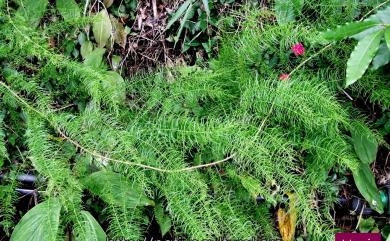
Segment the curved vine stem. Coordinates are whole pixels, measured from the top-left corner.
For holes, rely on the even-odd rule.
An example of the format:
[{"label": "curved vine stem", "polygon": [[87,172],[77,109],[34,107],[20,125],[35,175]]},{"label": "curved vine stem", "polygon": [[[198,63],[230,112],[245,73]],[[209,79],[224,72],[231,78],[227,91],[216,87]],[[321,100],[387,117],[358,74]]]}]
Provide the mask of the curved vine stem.
[{"label": "curved vine stem", "polygon": [[[83,146],[65,134],[65,132],[59,128],[57,126],[54,122],[42,112],[35,108],[17,93],[13,90],[7,84],[0,80],[0,85],[2,86],[11,94],[21,103],[29,109],[37,114],[49,123],[54,129],[54,130],[70,143],[84,152],[87,153],[96,158],[100,158],[109,161],[123,164],[132,166],[136,166],[144,169],[156,171],[165,173],[186,172],[218,165],[232,159],[235,155],[235,153],[221,160],[205,164],[197,165],[179,169],[165,169],[156,167],[134,162],[121,160],[116,159],[105,156],[99,153],[89,149]],[[260,128],[261,128],[265,125],[263,123]]]}]

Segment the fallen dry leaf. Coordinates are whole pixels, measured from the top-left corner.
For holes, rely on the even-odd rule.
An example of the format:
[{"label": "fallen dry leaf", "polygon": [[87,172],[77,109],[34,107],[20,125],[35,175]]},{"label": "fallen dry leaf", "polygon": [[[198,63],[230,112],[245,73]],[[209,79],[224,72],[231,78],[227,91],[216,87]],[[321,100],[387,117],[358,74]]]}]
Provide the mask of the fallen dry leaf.
[{"label": "fallen dry leaf", "polygon": [[297,216],[297,211],[295,207],[295,198],[294,194],[288,193],[289,199],[289,205],[288,210],[281,208],[278,209],[277,214],[279,230],[283,241],[292,241],[294,238],[296,226]]}]

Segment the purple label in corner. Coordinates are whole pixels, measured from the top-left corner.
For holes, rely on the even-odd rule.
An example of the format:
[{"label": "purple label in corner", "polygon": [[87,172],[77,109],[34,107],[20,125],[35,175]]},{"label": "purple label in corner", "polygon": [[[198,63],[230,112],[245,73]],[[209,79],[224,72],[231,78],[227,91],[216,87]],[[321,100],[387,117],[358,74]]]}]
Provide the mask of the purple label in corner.
[{"label": "purple label in corner", "polygon": [[335,241],[381,241],[381,234],[379,233],[336,233],[336,236]]}]

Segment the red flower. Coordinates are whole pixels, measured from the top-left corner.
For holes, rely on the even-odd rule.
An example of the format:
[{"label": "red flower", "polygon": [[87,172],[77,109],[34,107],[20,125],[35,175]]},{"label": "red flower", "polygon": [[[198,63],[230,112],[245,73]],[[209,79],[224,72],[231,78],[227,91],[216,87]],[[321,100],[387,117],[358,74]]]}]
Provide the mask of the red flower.
[{"label": "red flower", "polygon": [[289,75],[289,74],[282,73],[279,77],[279,80],[288,80],[290,76]]},{"label": "red flower", "polygon": [[304,54],[305,53],[305,49],[302,43],[296,43],[298,44],[294,44],[291,48],[291,50],[296,56],[300,56]]}]

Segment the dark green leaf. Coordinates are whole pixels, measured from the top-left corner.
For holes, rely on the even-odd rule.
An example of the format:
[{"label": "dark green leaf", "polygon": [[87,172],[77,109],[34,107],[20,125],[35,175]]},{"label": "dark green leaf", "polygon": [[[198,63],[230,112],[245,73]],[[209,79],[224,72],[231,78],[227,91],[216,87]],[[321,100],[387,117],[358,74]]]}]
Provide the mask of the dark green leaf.
[{"label": "dark green leaf", "polygon": [[39,204],[27,212],[22,218],[16,226],[11,236],[11,241],[55,241],[57,240],[57,236],[59,224],[61,206],[59,200],[53,198],[45,201]]},{"label": "dark green leaf", "polygon": [[382,236],[385,238],[387,239],[384,241],[390,241],[390,224],[386,224],[381,230]]},{"label": "dark green leaf", "polygon": [[43,16],[46,10],[48,4],[48,0],[18,0],[20,1],[20,5],[16,13],[18,15],[23,17],[28,25],[35,28],[39,25],[40,20]]},{"label": "dark green leaf", "polygon": [[194,0],[188,0],[184,2],[172,16],[167,24],[166,29],[167,30],[184,14],[192,2]]},{"label": "dark green leaf", "polygon": [[64,19],[66,21],[70,21],[70,20],[79,18],[81,16],[80,9],[75,0],[56,0],[56,6],[61,15]]},{"label": "dark green leaf", "polygon": [[371,34],[367,36],[360,41],[359,41],[357,45],[351,54],[347,64],[346,83],[346,87],[352,84],[358,80],[364,73],[378,50],[383,33],[383,31],[379,31]]},{"label": "dark green leaf", "polygon": [[323,37],[328,40],[333,40],[337,41],[352,36],[361,32],[367,29],[375,26],[379,24],[378,23],[373,21],[364,21],[360,22],[347,23],[347,24],[340,26],[339,25],[336,29],[330,30],[329,30],[323,33]]},{"label": "dark green leaf", "polygon": [[92,215],[87,211],[81,211],[81,214],[83,218],[83,220],[85,224],[84,228],[85,236],[88,241],[106,241],[107,239],[106,235],[104,231],[100,225]]},{"label": "dark green leaf", "polygon": [[164,237],[166,233],[170,230],[172,225],[171,219],[166,213],[165,215],[164,209],[161,203],[159,203],[155,206],[154,211],[156,220],[160,227],[162,237]]},{"label": "dark green leaf", "polygon": [[130,208],[132,207],[150,205],[154,206],[154,202],[147,197],[144,192],[138,184],[134,182],[130,182],[127,178],[117,173],[109,171],[100,171],[92,174],[85,179],[85,184],[88,189],[94,194],[100,197],[104,201],[109,204],[121,206],[125,205],[125,206]]},{"label": "dark green leaf", "polygon": [[360,160],[365,163],[370,164],[376,159],[376,157],[378,149],[378,143],[371,131],[367,128],[359,124],[356,124],[352,130],[351,129],[352,140],[354,147],[356,153]]},{"label": "dark green leaf", "polygon": [[381,200],[380,193],[377,187],[375,182],[375,178],[371,170],[369,165],[366,163],[361,163],[363,162],[359,163],[359,167],[356,169],[352,170],[355,183],[359,191],[362,195],[368,202],[371,207],[379,213],[381,214],[384,212],[384,208],[382,203]]}]

